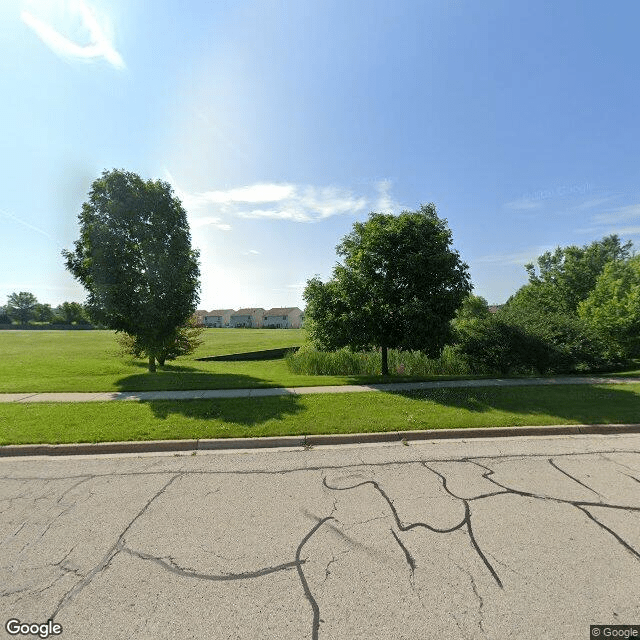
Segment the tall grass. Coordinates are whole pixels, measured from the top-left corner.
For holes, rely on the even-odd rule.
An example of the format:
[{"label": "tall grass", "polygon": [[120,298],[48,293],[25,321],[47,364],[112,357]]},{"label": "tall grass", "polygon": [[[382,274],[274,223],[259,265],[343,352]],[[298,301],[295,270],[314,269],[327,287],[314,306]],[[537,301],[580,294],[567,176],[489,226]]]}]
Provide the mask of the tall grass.
[{"label": "tall grass", "polygon": [[[381,375],[381,355],[380,351],[353,352],[346,348],[331,352],[320,351],[304,345],[297,353],[287,353],[286,361],[290,371],[295,374],[316,375]],[[388,350],[388,364],[390,374],[403,376],[458,375],[469,375],[471,371],[462,356],[447,344],[439,358],[429,358],[419,351],[406,351]]]}]

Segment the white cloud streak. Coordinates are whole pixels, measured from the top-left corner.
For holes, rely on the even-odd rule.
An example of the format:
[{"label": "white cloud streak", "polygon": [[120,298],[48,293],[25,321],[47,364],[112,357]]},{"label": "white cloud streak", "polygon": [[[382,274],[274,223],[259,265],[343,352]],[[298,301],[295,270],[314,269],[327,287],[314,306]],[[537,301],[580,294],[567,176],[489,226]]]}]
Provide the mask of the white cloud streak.
[{"label": "white cloud streak", "polygon": [[[290,184],[262,183],[222,190],[191,193],[178,188],[171,175],[167,172],[167,178],[187,210],[195,226],[202,226],[206,224],[225,224],[220,216],[253,219],[289,220],[295,222],[312,223],[338,215],[357,214],[369,207],[373,208],[376,204],[373,200],[364,196],[354,195],[350,190],[333,187],[320,187]],[[385,187],[384,195],[389,203],[395,205],[389,196],[390,182]],[[212,211],[220,215],[214,216],[208,214]]]},{"label": "white cloud streak", "polygon": [[[26,10],[22,11],[21,16],[22,21],[33,30],[43,43],[49,47],[56,55],[66,59],[90,61],[104,59],[117,69],[125,69],[125,64],[123,58],[116,50],[111,39],[107,34],[107,29],[99,23],[94,11],[82,0],[74,0],[67,3],[66,7],[71,17],[80,19],[83,27],[82,32],[89,34],[90,41],[89,45],[82,45],[62,34],[45,21]],[[78,38],[82,35],[76,27],[73,34],[74,38]]]},{"label": "white cloud streak", "polygon": [[213,216],[204,216],[200,217],[191,217],[190,224],[193,228],[213,227],[225,231],[230,231],[232,227],[227,223],[223,222],[221,218]]},{"label": "white cloud streak", "polygon": [[376,205],[376,210],[381,213],[398,213],[402,208],[399,202],[393,199],[390,193],[392,184],[390,180],[381,180],[376,185],[378,192],[378,199]]}]

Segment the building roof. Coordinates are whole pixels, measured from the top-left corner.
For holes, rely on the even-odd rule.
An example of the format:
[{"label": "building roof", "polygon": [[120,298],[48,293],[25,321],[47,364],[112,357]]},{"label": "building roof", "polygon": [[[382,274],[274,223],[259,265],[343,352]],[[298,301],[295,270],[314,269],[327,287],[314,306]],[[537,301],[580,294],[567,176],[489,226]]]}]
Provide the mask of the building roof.
[{"label": "building roof", "polygon": [[263,312],[266,311],[262,308],[242,308],[244,309],[240,309],[232,314],[233,316],[246,315],[251,315],[255,314],[259,312]]},{"label": "building roof", "polygon": [[212,310],[208,312],[207,311],[207,315],[214,316],[220,316],[225,315],[228,313],[234,313],[234,309],[218,309],[216,310]]},{"label": "building roof", "polygon": [[291,308],[272,308],[265,312],[265,316],[270,316],[287,315],[293,311],[297,311],[302,312],[298,307],[293,307]]}]

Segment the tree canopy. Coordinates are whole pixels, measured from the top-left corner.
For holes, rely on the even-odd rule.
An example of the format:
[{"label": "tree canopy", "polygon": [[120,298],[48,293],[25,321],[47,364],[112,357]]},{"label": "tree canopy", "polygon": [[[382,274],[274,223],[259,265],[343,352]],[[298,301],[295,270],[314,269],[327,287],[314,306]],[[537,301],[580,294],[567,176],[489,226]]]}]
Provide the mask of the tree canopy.
[{"label": "tree canopy", "polygon": [[134,173],[118,170],[106,171],[93,182],[88,199],[79,215],[80,237],[74,244],[74,251],[63,251],[67,268],[88,291],[87,307],[92,320],[117,331],[129,334],[149,357],[149,370],[155,371],[155,360],[176,341],[179,328],[185,325],[198,304],[199,276],[198,252],[192,249],[190,233],[185,210],[168,183],[160,180],[144,180]]},{"label": "tree canopy", "polygon": [[579,304],[578,313],[605,341],[607,354],[610,358],[623,360],[640,355],[640,256],[635,256],[627,260],[610,262],[605,266],[588,298]]},{"label": "tree canopy", "polygon": [[431,203],[414,212],[404,211],[399,215],[371,213],[367,222],[356,222],[351,231],[335,249],[344,260],[334,268],[332,280],[324,284],[317,277],[308,281],[304,294],[307,303],[306,324],[312,341],[321,349],[334,349],[348,346],[353,349],[380,348],[382,352],[382,375],[388,374],[387,348],[419,350],[432,357],[439,354],[451,335],[451,321],[460,305],[471,290],[468,267],[451,247],[452,239],[446,220],[438,218],[435,205]]},{"label": "tree canopy", "polygon": [[543,312],[547,311],[562,312],[576,312],[579,303],[587,298],[595,285],[606,264],[612,261],[627,260],[631,254],[632,241],[622,244],[619,237],[615,234],[581,247],[576,246],[558,247],[552,252],[547,251],[537,258],[536,262],[525,265],[529,278],[529,283],[521,288],[508,302],[508,306],[534,307]]},{"label": "tree canopy", "polygon": [[36,307],[38,303],[36,296],[29,292],[12,293],[8,297],[5,309],[7,315],[12,319],[17,320],[22,324],[27,324],[29,320],[33,318],[35,314]]}]

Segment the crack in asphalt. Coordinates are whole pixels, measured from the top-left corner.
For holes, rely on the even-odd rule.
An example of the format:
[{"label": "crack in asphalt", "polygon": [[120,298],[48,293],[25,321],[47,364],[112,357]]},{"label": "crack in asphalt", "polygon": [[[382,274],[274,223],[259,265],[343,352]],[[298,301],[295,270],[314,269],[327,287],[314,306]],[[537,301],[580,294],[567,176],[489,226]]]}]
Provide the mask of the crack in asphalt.
[{"label": "crack in asphalt", "polygon": [[221,574],[207,574],[198,572],[194,570],[181,567],[170,558],[168,563],[162,558],[131,549],[123,545],[121,551],[146,561],[152,561],[168,571],[184,577],[213,581],[230,581],[257,578],[277,572],[297,568],[298,564],[304,564],[305,560],[289,562],[274,566],[262,568],[257,570],[237,573]]},{"label": "crack in asphalt", "polygon": [[482,634],[486,636],[486,632],[483,625],[484,619],[484,615],[483,611],[484,607],[484,600],[477,587],[475,579],[472,572],[467,568],[455,563],[456,567],[462,572],[466,574],[469,578],[472,589],[478,603],[478,626]]},{"label": "crack in asphalt", "polygon": [[581,511],[591,520],[614,537],[623,547],[633,555],[639,559],[640,559],[640,552],[639,552],[629,544],[617,533],[612,529],[601,522],[591,513],[585,507],[578,505],[575,506]]},{"label": "crack in asphalt", "polygon": [[550,465],[556,469],[569,478],[598,496],[603,501],[603,496],[583,482],[571,474],[561,468],[554,462],[552,458],[549,458],[548,461]]},{"label": "crack in asphalt", "polygon": [[298,575],[302,584],[304,593],[312,609],[313,614],[312,631],[312,640],[318,640],[319,629],[321,623],[319,606],[312,594],[302,568],[301,557],[301,553],[304,546],[324,523],[335,518],[328,516],[319,520],[315,526],[310,530],[300,543],[296,551],[296,559]]},{"label": "crack in asphalt", "polygon": [[99,563],[80,581],[73,586],[60,600],[53,613],[49,618],[54,620],[58,613],[82,591],[92,580],[97,574],[102,572],[108,568],[114,558],[122,549],[124,545],[123,541],[126,534],[137,520],[143,515],[154,501],[167,490],[170,485],[177,479],[183,475],[181,472],[173,475],[163,486],[160,490],[155,493],[129,523],[119,536],[116,542],[108,551]]},{"label": "crack in asphalt", "polygon": [[473,462],[485,470],[482,477],[505,490],[508,493],[545,501],[550,501],[573,506],[581,511],[594,522],[603,529],[612,535],[625,549],[640,560],[640,552],[623,540],[616,532],[599,521],[588,511],[588,507],[597,507],[621,510],[628,512],[640,512],[640,507],[614,504],[603,502],[595,502],[580,500],[571,500],[514,489],[503,484],[491,477],[496,472],[485,465],[475,462]]},{"label": "crack in asphalt", "polygon": [[393,529],[394,528],[390,528],[391,533],[402,550],[405,556],[405,558],[410,570],[410,581],[413,587],[413,579],[416,566],[415,560],[407,548]]},{"label": "crack in asphalt", "polygon": [[[391,510],[399,530],[405,532],[418,527],[424,528],[435,533],[451,533],[466,526],[467,533],[474,549],[485,565],[500,588],[504,587],[497,573],[479,546],[475,537],[471,523],[471,510],[468,501],[460,498],[464,505],[465,511],[465,515],[459,524],[448,528],[441,528],[433,526],[423,522],[417,522],[406,525],[402,523],[393,502],[376,481],[370,480],[364,481],[355,485],[346,487],[333,487],[328,485],[325,478],[322,482],[327,488],[338,491],[350,490],[365,485],[372,485],[380,494],[385,499]],[[442,477],[442,475],[427,467],[438,476]]]}]

